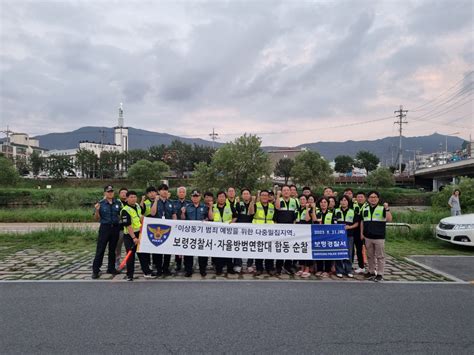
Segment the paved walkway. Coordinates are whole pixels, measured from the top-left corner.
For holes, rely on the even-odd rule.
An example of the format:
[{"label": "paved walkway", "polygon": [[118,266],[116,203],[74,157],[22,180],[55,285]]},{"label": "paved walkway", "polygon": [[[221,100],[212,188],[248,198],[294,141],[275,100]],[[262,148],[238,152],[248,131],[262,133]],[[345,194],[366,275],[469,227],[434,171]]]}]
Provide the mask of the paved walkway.
[{"label": "paved walkway", "polygon": [[[0,280],[91,280],[91,266],[93,255],[90,251],[76,252],[63,252],[59,251],[43,252],[33,249],[26,249],[7,256],[0,266]],[[406,261],[397,260],[389,256],[386,261],[385,280],[390,281],[451,281],[447,278]],[[215,280],[291,280],[313,281],[333,279],[339,280],[333,273],[327,278],[323,279],[313,275],[306,279],[291,275],[282,275],[278,277],[262,276],[256,276],[245,273],[238,275],[216,276],[211,266],[209,266],[208,274],[204,279]],[[165,279],[182,279],[199,280],[203,279],[197,271],[191,278],[185,278],[184,273],[180,272]],[[124,273],[114,276],[104,273],[100,278],[104,280],[124,280]],[[137,261],[135,277],[143,280],[143,275]],[[355,275],[355,280],[363,282],[365,281],[362,275]],[[106,263],[101,269],[106,270]],[[354,280],[348,278],[342,280]]]}]

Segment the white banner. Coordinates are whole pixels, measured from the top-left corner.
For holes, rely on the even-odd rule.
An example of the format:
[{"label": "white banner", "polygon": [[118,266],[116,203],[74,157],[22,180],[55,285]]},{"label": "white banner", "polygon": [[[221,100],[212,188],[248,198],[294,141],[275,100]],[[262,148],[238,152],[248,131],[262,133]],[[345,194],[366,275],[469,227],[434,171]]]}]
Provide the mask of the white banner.
[{"label": "white banner", "polygon": [[226,223],[159,219],[146,217],[144,222],[137,252],[145,253],[239,258],[307,260],[312,259],[335,260],[348,258],[348,245],[344,225],[277,224]]}]

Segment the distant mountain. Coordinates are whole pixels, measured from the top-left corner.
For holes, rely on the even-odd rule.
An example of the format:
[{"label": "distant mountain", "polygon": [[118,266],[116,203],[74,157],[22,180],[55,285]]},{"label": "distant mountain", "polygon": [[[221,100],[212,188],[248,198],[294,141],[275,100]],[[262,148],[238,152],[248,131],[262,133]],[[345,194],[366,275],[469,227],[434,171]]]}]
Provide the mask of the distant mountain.
[{"label": "distant mountain", "polygon": [[[360,150],[367,150],[377,155],[385,166],[397,161],[399,137],[386,137],[381,139],[374,140],[335,142],[318,142],[299,145],[295,148],[306,148],[310,150],[317,151],[328,160],[332,160],[337,156],[343,154],[353,156]],[[69,149],[77,147],[80,141],[91,141],[109,143],[114,143],[113,128],[87,126],[70,132],[45,134],[36,137],[40,142],[40,146],[49,149]],[[211,146],[213,142],[197,138],[186,138],[163,133],[154,132],[129,127],[129,149],[146,149],[154,145],[169,144],[176,139],[185,143]],[[445,150],[446,136],[436,133],[428,136],[410,137],[403,137],[402,141],[404,160],[413,159],[414,150],[418,150],[422,154],[426,154]],[[448,136],[448,152],[460,149],[464,140],[458,137]],[[264,150],[282,149],[282,147],[268,146]],[[223,144],[215,142],[216,148]]]},{"label": "distant mountain", "polygon": [[[114,129],[107,127],[98,127],[86,126],[70,132],[56,133],[51,133],[34,137],[40,140],[40,146],[49,149],[70,149],[78,147],[80,141],[90,141],[108,143],[114,143]],[[130,127],[129,130],[129,149],[146,149],[154,145],[159,145],[163,144],[168,145],[174,140],[178,140],[190,144],[196,144],[206,146],[211,146],[212,142],[197,138],[185,138],[168,134],[149,131]],[[215,143],[217,147],[220,143]]]},{"label": "distant mountain", "polygon": [[[349,155],[353,157],[361,150],[367,150],[377,155],[384,165],[390,165],[397,160],[399,143],[399,137],[395,136],[374,140],[335,142],[320,142],[304,144],[297,146],[297,148],[306,148],[310,150],[317,151],[328,160],[332,160],[339,155]],[[425,154],[443,151],[446,149],[446,136],[436,133],[428,136],[406,137],[402,137],[403,161],[412,160],[416,149],[420,154]],[[448,151],[454,151],[460,149],[464,141],[463,139],[452,136],[448,136]]]}]

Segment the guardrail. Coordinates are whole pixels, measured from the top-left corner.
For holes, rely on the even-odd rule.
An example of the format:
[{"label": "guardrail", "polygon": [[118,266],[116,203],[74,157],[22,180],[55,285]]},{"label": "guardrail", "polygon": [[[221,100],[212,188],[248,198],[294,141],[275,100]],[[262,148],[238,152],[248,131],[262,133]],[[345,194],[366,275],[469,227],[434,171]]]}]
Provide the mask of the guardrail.
[{"label": "guardrail", "polygon": [[409,232],[412,228],[410,224],[406,223],[399,223],[391,222],[387,222],[386,225],[390,227],[407,228]]}]

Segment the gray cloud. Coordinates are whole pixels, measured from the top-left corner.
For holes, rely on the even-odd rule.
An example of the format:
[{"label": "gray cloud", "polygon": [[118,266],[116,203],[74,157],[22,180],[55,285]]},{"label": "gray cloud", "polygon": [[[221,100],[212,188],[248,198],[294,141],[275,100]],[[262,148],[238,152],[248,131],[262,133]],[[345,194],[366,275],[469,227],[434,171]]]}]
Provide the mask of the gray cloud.
[{"label": "gray cloud", "polygon": [[[472,66],[472,38],[466,30],[473,25],[472,3],[468,1],[443,1],[405,2],[401,7],[395,2],[354,1],[334,2],[218,2],[188,3],[146,2],[139,8],[133,2],[115,6],[115,2],[28,2],[8,0],[1,2],[0,61],[1,86],[0,125],[17,125],[17,129],[36,133],[77,128],[83,125],[114,125],[117,103],[124,101],[126,113],[133,117],[132,125],[172,131],[181,123],[185,127],[198,112],[207,112],[210,118],[200,121],[204,132],[217,123],[231,128],[236,121],[253,122],[251,130],[262,131],[260,124],[292,125],[295,120],[303,125],[314,125],[344,117],[367,119],[388,115],[400,101],[416,104],[430,96],[426,82],[419,78],[420,71],[440,76],[457,71],[459,77]],[[226,117],[223,112],[235,112],[236,117]]]}]

